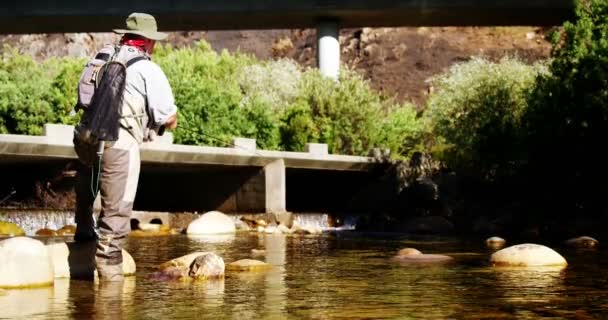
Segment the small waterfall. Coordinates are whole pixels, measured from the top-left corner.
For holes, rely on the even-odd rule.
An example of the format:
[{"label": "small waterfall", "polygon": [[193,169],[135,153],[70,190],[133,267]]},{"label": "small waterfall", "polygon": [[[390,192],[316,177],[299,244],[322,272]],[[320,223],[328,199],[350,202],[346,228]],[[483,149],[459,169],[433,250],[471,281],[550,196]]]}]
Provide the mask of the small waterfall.
[{"label": "small waterfall", "polygon": [[[343,230],[353,230],[355,229],[358,218],[357,216],[347,216],[343,221],[336,218],[329,214],[323,213],[293,213],[293,219],[294,223],[306,228],[317,229],[328,231],[332,230],[336,231]],[[246,216],[252,217],[253,216],[257,219],[262,219],[266,220],[267,218],[266,214],[255,214],[251,215],[233,214],[228,214],[237,223],[241,223],[241,217]]]},{"label": "small waterfall", "polygon": [[354,230],[356,225],[356,217],[352,216],[348,216],[345,220],[341,221],[328,214],[322,213],[294,213],[294,223],[301,225],[299,226],[311,227],[323,230]]},{"label": "small waterfall", "polygon": [[[74,211],[31,210],[3,209],[0,213],[0,221],[5,221],[17,224],[25,231],[28,236],[33,236],[37,230],[45,228],[57,230],[66,225],[75,225]],[[357,220],[357,216],[347,216],[344,220],[340,221],[329,214],[323,213],[294,213],[294,222],[303,227],[309,227],[327,231],[354,230],[356,226]],[[230,215],[237,223],[243,215],[237,214],[233,215]],[[258,216],[262,219],[265,215],[262,214]]]},{"label": "small waterfall", "polygon": [[3,209],[0,213],[0,221],[5,221],[17,224],[25,231],[26,235],[31,236],[35,235],[35,232],[40,229],[45,228],[57,230],[66,225],[75,225],[74,212],[72,211],[26,210],[19,210]]}]

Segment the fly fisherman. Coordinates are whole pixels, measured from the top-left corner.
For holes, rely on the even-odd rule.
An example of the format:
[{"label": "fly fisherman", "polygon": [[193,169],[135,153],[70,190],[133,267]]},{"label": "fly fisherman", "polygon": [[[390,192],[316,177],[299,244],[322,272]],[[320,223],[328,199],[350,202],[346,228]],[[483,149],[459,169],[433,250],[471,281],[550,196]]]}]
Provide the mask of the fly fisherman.
[{"label": "fly fisherman", "polygon": [[[153,16],[141,13],[132,13],[126,20],[126,29],[118,29],[113,31],[123,35],[118,46],[104,47],[95,57],[96,61],[120,61],[125,63],[120,65],[127,74],[119,81],[107,78],[114,75],[108,72],[102,73],[102,79],[97,76],[99,69],[91,71],[91,62],[85,67],[79,85],[79,107],[85,110],[83,118],[75,130],[74,147],[82,165],[78,173],[76,188],[76,216],[77,230],[74,238],[76,242],[97,241],[97,247],[95,257],[96,266],[100,281],[123,281],[122,260],[122,249],[124,241],[130,230],[130,218],[136,193],[140,169],[140,156],[139,145],[143,142],[151,140],[155,134],[162,134],[163,128],[174,129],[177,125],[177,109],[169,82],[160,67],[150,60],[156,41],[165,39],[168,34],[157,32],[157,25]],[[124,84],[117,89],[112,88],[116,92],[120,92],[115,114],[119,124],[115,130],[115,138],[106,141],[91,138],[91,130],[87,129],[87,113],[97,112],[87,109],[88,104],[81,103],[81,95],[86,95],[88,91],[82,87],[83,79],[92,74],[91,81],[98,82],[92,87],[101,89],[105,80],[111,88],[118,82]],[[101,194],[101,211],[96,227],[93,215],[93,204],[99,190]],[[112,104],[100,99],[97,92],[90,97],[92,107],[95,103],[95,99],[99,99],[97,110]],[[97,120],[109,122],[108,116],[97,116]]]}]

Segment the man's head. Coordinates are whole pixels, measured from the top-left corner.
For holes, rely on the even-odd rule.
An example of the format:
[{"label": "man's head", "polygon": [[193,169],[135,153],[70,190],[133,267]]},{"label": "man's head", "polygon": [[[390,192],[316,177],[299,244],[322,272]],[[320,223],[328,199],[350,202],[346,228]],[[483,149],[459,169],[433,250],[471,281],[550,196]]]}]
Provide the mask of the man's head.
[{"label": "man's head", "polygon": [[126,29],[114,29],[114,32],[121,34],[130,34],[139,36],[143,38],[155,41],[163,40],[167,37],[167,33],[157,32],[157,26],[156,21],[154,17],[148,14],[142,13],[132,13],[127,17],[126,22]]}]

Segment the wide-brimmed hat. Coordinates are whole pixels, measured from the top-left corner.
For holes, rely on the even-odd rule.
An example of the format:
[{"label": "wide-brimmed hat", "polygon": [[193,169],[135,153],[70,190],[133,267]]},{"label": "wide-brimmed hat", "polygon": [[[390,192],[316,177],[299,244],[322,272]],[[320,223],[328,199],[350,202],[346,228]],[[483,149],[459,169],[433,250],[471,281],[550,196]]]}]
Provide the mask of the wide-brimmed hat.
[{"label": "wide-brimmed hat", "polygon": [[168,36],[166,33],[158,32],[155,18],[151,15],[143,13],[132,13],[127,17],[126,22],[126,29],[114,29],[113,31],[119,34],[126,34],[126,33],[139,35],[152,40],[164,40]]}]

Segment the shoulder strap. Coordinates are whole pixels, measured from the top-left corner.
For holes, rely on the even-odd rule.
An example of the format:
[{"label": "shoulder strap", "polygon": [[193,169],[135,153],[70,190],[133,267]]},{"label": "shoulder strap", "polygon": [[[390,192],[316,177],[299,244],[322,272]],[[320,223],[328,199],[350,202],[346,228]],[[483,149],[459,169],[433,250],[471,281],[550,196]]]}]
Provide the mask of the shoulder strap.
[{"label": "shoulder strap", "polygon": [[95,56],[95,59],[103,60],[104,61],[108,61],[110,58],[110,54],[101,52],[99,53]]},{"label": "shoulder strap", "polygon": [[136,63],[137,62],[144,60],[148,60],[149,59],[145,56],[140,56],[133,58],[128,61],[127,60],[126,66],[127,68]]}]

